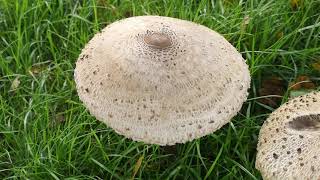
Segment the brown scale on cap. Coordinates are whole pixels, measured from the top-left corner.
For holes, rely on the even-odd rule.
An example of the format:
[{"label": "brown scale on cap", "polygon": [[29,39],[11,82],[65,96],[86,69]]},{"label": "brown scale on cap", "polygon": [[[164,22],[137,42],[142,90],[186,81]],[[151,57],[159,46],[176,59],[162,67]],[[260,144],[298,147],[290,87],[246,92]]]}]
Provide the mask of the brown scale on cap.
[{"label": "brown scale on cap", "polygon": [[306,115],[297,117],[293,119],[293,120],[289,122],[289,127],[295,130],[320,130],[320,114],[309,114],[311,115]]},{"label": "brown scale on cap", "polygon": [[[261,173],[264,179],[320,179],[320,161],[315,158],[320,154],[320,92],[313,92],[302,96],[300,96],[291,100],[273,112],[263,125],[260,131],[259,138],[259,142],[257,148],[256,167]],[[275,141],[277,143],[269,143]]]},{"label": "brown scale on cap", "polygon": [[[248,67],[241,55],[224,37],[208,28],[191,22],[167,17],[151,16],[142,16],[124,19],[111,24],[92,38],[82,51],[76,64],[75,73],[75,79],[79,96],[92,115],[126,137],[135,140],[151,144],[168,145],[187,142],[214,132],[230,121],[237,114],[247,97],[247,91],[250,85],[250,76]],[[86,55],[84,60],[82,55]]]},{"label": "brown scale on cap", "polygon": [[171,45],[171,41],[169,37],[167,35],[160,33],[154,33],[150,35],[146,35],[144,38],[145,43],[149,45],[150,47],[158,49],[166,48],[170,46]]}]

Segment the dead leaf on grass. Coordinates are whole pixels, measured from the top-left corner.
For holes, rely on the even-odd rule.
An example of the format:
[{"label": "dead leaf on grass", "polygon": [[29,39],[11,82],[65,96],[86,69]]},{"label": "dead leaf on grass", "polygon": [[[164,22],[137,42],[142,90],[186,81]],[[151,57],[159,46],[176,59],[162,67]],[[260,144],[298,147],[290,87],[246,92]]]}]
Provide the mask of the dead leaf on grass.
[{"label": "dead leaf on grass", "polygon": [[296,10],[300,7],[302,6],[303,0],[290,0],[290,3],[292,10]]},{"label": "dead leaf on grass", "polygon": [[281,39],[284,35],[283,31],[281,31],[276,34],[277,39]]},{"label": "dead leaf on grass", "polygon": [[250,22],[250,16],[249,15],[245,15],[241,24],[241,28],[240,26],[241,30],[241,31],[245,31],[245,30],[247,26]]},{"label": "dead leaf on grass", "polygon": [[310,79],[308,76],[302,75],[300,76],[298,76],[295,81],[291,82],[289,85],[289,89],[292,90],[309,89],[315,89],[316,86],[315,85]]},{"label": "dead leaf on grass", "polygon": [[311,66],[312,66],[314,70],[316,70],[320,72],[320,59],[319,62],[312,63]]},{"label": "dead leaf on grass", "polygon": [[30,67],[28,73],[29,71],[29,74],[33,75],[31,76],[37,75],[46,70],[51,62],[50,60],[48,61],[47,61],[39,63],[34,64]]},{"label": "dead leaf on grass", "polygon": [[265,97],[258,100],[259,102],[274,108],[278,107],[280,104],[283,96],[285,92],[285,84],[284,80],[279,77],[271,77],[271,78],[263,80],[262,83],[261,87],[259,90],[259,96],[273,96],[271,97]]},{"label": "dead leaf on grass", "polygon": [[289,83],[289,85],[290,95],[289,93],[290,98],[299,97],[297,96],[303,95],[315,89],[316,88],[315,84],[311,81],[309,77],[305,75],[300,75],[302,76],[298,76],[293,82]]},{"label": "dead leaf on grass", "polygon": [[133,174],[131,178],[133,180],[140,168],[143,160],[144,158],[143,154],[141,157],[140,155],[140,157],[136,163],[134,169]]},{"label": "dead leaf on grass", "polygon": [[10,91],[16,91],[20,84],[19,76],[17,76],[12,82],[10,89]]}]

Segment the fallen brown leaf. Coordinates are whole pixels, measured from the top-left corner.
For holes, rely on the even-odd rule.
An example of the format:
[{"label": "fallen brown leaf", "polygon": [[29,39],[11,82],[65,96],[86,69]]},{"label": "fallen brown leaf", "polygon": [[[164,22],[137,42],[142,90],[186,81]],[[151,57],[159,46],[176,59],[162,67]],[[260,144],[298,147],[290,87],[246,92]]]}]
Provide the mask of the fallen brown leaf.
[{"label": "fallen brown leaf", "polygon": [[290,83],[289,84],[289,89],[292,90],[310,89],[315,89],[316,86],[315,85],[310,79],[308,76],[302,75],[298,77],[297,76],[296,80]]},{"label": "fallen brown leaf", "polygon": [[[285,84],[284,80],[279,77],[272,77],[269,79],[263,80],[261,86],[261,87],[258,92],[259,92],[259,96],[274,96],[272,97],[265,97],[258,100],[259,102],[274,108],[278,107],[280,105],[283,94],[284,96],[285,90]],[[280,97],[275,97],[278,96]]]}]

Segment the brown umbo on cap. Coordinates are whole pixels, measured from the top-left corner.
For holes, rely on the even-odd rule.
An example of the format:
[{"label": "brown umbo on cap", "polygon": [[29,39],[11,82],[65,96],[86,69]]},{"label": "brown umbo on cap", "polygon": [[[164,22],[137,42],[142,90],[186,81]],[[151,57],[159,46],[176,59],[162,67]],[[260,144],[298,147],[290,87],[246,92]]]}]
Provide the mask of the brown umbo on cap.
[{"label": "brown umbo on cap", "polygon": [[247,97],[247,90],[250,85],[250,76],[248,67],[243,58],[231,44],[219,34],[206,27],[187,21],[167,17],[151,16],[141,16],[124,19],[111,24],[93,37],[83,50],[76,64],[75,79],[79,96],[92,115],[112,128],[118,133],[135,140],[153,144],[170,145],[177,143],[183,143],[203,136],[212,133],[227,123],[237,114]]},{"label": "brown umbo on cap", "polygon": [[264,179],[302,179],[320,179],[320,92],[313,92],[308,94],[294,98],[273,112],[263,125],[260,131],[258,147],[257,148],[256,167],[261,173]]}]

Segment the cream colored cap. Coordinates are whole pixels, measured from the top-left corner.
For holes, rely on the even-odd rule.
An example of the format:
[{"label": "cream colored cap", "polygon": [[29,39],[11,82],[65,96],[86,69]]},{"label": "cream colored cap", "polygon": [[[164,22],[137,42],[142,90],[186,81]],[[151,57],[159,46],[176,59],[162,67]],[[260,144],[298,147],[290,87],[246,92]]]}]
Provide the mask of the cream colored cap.
[{"label": "cream colored cap", "polygon": [[93,37],[83,50],[76,64],[75,79],[79,96],[92,115],[112,128],[118,133],[135,140],[153,144],[170,145],[177,143],[183,143],[203,136],[212,133],[227,123],[237,114],[247,97],[247,90],[250,85],[250,76],[247,64],[238,51],[219,34],[206,27],[187,21],[167,17],[151,16],[139,16],[118,21],[108,26]]},{"label": "cream colored cap", "polygon": [[257,148],[256,167],[261,173],[264,179],[277,179],[281,180],[288,179],[295,179],[299,180],[306,179],[320,179],[320,92],[313,92],[302,96],[298,97],[291,100],[273,112],[263,125],[260,131],[258,147]]}]

